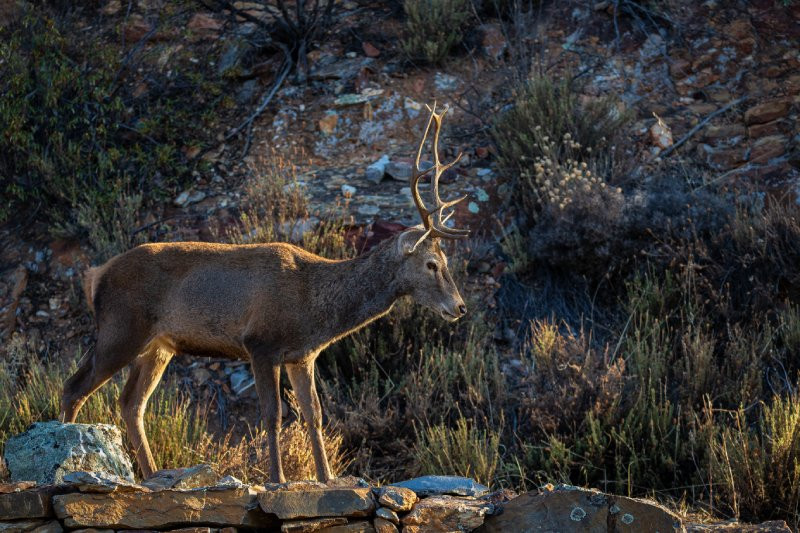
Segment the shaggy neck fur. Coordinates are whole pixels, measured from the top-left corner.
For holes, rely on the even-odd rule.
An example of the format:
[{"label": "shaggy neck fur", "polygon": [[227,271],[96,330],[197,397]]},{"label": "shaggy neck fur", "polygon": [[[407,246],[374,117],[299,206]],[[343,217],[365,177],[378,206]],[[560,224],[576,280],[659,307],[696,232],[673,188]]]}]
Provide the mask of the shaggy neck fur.
[{"label": "shaggy neck fur", "polygon": [[388,313],[398,298],[409,293],[408,289],[396,277],[404,258],[399,251],[396,237],[385,241],[366,253],[354,259],[320,264],[318,268],[324,269],[325,275],[308,277],[316,282],[312,288],[313,293],[311,297],[315,299],[317,309],[332,309],[337,311],[319,317],[319,326],[334,337],[333,341],[351,332]]}]

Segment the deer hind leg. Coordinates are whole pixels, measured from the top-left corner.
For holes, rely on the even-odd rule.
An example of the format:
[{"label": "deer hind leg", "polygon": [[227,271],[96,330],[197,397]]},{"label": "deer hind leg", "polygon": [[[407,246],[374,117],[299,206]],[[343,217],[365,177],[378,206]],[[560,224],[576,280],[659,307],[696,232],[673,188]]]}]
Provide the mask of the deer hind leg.
[{"label": "deer hind leg", "polygon": [[270,459],[270,482],[277,483],[285,482],[280,452],[281,412],[280,403],[280,364],[275,362],[270,359],[271,354],[267,354],[260,348],[250,349],[251,364],[254,375],[257,392],[261,403],[262,413],[268,433],[268,448]]},{"label": "deer hind leg", "polygon": [[144,478],[148,478],[156,471],[157,467],[153,458],[144,429],[143,419],[148,401],[158,384],[167,366],[174,354],[158,346],[151,346],[148,350],[136,359],[131,366],[130,374],[120,397],[122,416],[126,426],[128,438],[131,444]]},{"label": "deer hind leg", "polygon": [[322,413],[314,379],[314,363],[313,359],[309,362],[294,364],[287,364],[286,369],[290,381],[301,408],[302,414],[308,428],[316,469],[317,481],[325,482],[333,478],[331,473],[324,445],[324,440],[322,430]]},{"label": "deer hind leg", "polygon": [[144,347],[141,342],[129,335],[119,337],[118,336],[100,333],[94,352],[85,355],[79,363],[79,369],[65,382],[62,394],[60,420],[69,423],[75,422],[79,411],[89,396],[101,387],[116,373],[137,357]]}]

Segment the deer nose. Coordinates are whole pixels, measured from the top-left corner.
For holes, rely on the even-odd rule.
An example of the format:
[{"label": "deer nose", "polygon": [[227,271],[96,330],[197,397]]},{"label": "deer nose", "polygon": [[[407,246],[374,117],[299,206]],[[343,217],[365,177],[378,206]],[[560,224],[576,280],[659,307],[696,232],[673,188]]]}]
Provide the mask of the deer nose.
[{"label": "deer nose", "polygon": [[462,316],[466,314],[467,312],[467,308],[465,304],[460,304],[457,309],[458,309],[459,315]]}]

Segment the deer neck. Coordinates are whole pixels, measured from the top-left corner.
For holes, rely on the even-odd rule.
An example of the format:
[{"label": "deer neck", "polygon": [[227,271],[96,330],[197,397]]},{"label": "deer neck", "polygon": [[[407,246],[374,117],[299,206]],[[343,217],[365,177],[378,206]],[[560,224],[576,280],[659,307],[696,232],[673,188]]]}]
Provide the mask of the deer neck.
[{"label": "deer neck", "polygon": [[362,255],[350,260],[328,263],[324,266],[327,271],[320,286],[315,287],[316,297],[326,303],[323,309],[324,316],[319,317],[321,324],[327,325],[332,338],[339,338],[388,313],[397,299],[405,293],[395,277],[403,258],[397,257],[395,239],[390,239]]}]

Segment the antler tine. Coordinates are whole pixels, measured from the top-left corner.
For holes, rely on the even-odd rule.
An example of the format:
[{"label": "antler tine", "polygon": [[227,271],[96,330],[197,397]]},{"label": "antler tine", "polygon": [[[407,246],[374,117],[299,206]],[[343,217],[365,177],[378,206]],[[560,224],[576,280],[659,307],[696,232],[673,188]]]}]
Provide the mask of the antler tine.
[{"label": "antler tine", "polygon": [[[465,196],[446,202],[441,199],[439,192],[439,181],[442,175],[459,161],[463,154],[461,153],[450,163],[442,164],[439,155],[439,142],[442,120],[449,109],[446,105],[441,113],[436,113],[436,101],[432,108],[426,105],[430,115],[423,136],[417,151],[416,159],[411,178],[411,189],[412,197],[422,219],[423,225],[426,230],[416,243],[412,249],[413,250],[428,236],[452,239],[460,239],[469,235],[469,230],[465,229],[448,228],[444,224],[453,216],[454,210],[444,216],[444,210],[450,208],[467,197]],[[434,159],[434,165],[423,171],[420,168],[421,155],[432,124],[434,125],[433,153]],[[420,179],[431,172],[432,199],[435,205],[430,209],[425,206],[418,189]]]}]

